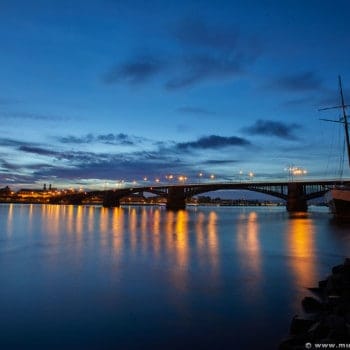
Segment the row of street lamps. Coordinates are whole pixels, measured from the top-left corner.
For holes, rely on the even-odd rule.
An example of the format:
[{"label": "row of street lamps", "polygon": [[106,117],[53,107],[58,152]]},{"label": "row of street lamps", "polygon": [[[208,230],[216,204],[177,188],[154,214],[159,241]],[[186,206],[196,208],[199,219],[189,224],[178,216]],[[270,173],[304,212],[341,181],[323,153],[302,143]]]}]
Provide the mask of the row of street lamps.
[{"label": "row of street lamps", "polygon": [[[288,177],[290,181],[293,181],[295,177],[302,176],[307,174],[307,170],[303,168],[290,165],[284,170],[288,172]],[[174,183],[176,182],[184,184],[189,180],[188,176],[184,175],[179,175],[169,174],[164,176],[166,182]],[[239,170],[238,175],[239,181],[247,180],[252,181],[255,175],[252,171],[243,172],[243,170]],[[200,171],[197,175],[199,183],[205,180],[215,180],[217,175],[210,173],[212,174],[206,174]],[[141,182],[146,183],[154,183],[159,184],[164,182],[161,177],[157,177],[151,180],[148,176],[143,177]],[[120,180],[116,183],[116,187],[123,187],[129,181]],[[136,186],[139,182],[135,180],[134,179],[131,183]],[[110,183],[105,183],[104,187],[106,188],[110,186]]]}]

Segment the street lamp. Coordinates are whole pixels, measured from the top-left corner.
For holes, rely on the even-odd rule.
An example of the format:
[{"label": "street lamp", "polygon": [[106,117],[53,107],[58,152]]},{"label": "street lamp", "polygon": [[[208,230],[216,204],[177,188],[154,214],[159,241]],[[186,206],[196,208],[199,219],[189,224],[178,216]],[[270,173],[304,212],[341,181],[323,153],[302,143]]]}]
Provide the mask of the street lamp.
[{"label": "street lamp", "polygon": [[199,179],[199,183],[201,183],[201,180],[203,176],[203,173],[201,172],[200,171],[198,175]]},{"label": "street lamp", "polygon": [[178,181],[184,183],[186,182],[188,178],[186,176],[182,175],[181,175],[178,177]]},{"label": "street lamp", "polygon": [[242,182],[243,171],[241,169],[239,172],[239,182]]},{"label": "street lamp", "polygon": [[290,181],[294,181],[294,177],[296,176],[300,176],[307,175],[307,170],[303,168],[291,165],[286,170],[288,171],[289,179]]}]

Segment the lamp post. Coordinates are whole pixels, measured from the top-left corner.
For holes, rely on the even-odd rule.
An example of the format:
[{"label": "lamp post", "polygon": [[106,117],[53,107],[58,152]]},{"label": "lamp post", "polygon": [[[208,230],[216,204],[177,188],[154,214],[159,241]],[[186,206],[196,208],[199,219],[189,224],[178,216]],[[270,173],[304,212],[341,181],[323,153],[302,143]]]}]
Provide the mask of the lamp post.
[{"label": "lamp post", "polygon": [[203,176],[203,173],[201,172],[200,171],[198,175],[199,179],[199,183],[201,183],[201,180]]}]

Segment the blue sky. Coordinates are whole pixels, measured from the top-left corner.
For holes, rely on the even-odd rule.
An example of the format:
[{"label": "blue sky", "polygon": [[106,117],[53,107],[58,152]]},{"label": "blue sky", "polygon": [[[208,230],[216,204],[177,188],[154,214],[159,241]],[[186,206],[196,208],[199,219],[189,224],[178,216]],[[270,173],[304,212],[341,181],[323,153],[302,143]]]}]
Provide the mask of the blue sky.
[{"label": "blue sky", "polygon": [[[132,1],[0,0],[0,186],[25,187],[51,183],[55,186],[112,187],[121,182],[165,180],[166,174],[186,175],[189,181],[197,181],[199,172],[203,173],[202,181],[207,181],[211,173],[218,180],[240,180],[253,171],[255,180],[285,180],[288,176],[287,167],[293,165],[307,169],[307,178],[333,178],[338,176],[341,149],[343,145],[342,132],[338,124],[322,122],[319,118],[337,119],[341,115],[338,110],[319,113],[317,108],[339,104],[337,76],[342,75],[346,100],[350,100],[350,75],[348,62],[350,55],[350,30],[347,17],[350,7],[347,1]],[[346,163],[343,175],[350,176]]]}]

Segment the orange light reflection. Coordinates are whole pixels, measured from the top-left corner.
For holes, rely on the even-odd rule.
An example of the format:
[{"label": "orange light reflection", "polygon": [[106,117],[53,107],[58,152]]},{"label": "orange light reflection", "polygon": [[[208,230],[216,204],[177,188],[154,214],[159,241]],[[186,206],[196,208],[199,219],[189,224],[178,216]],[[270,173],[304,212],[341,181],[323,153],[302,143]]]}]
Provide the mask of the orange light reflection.
[{"label": "orange light reflection", "polygon": [[304,216],[299,217],[295,217],[289,221],[287,229],[287,240],[288,250],[291,257],[290,262],[290,267],[294,275],[294,279],[302,293],[305,287],[311,287],[315,285],[317,277],[315,247],[315,228],[312,219]]}]

